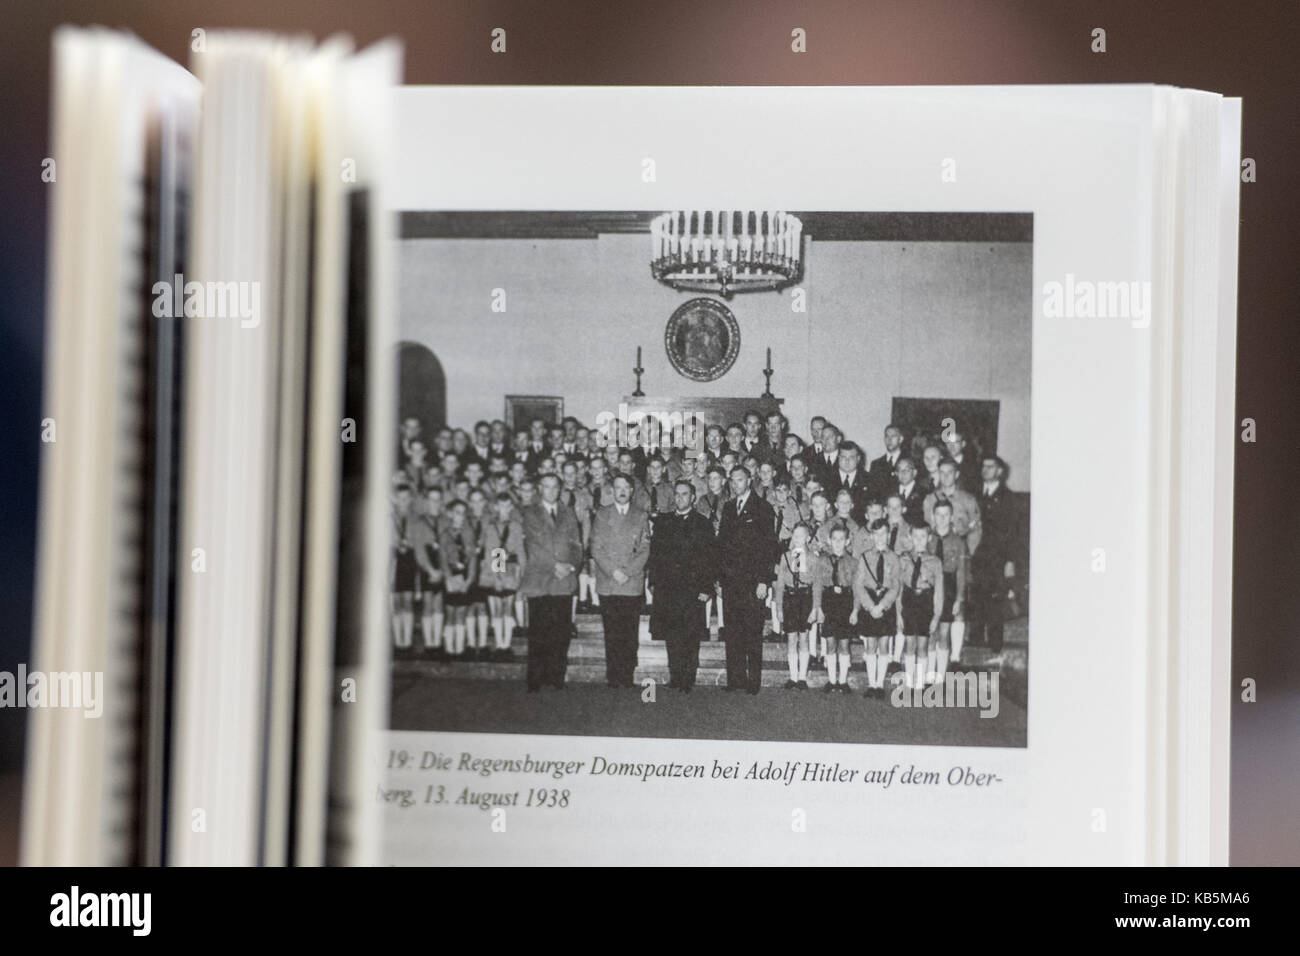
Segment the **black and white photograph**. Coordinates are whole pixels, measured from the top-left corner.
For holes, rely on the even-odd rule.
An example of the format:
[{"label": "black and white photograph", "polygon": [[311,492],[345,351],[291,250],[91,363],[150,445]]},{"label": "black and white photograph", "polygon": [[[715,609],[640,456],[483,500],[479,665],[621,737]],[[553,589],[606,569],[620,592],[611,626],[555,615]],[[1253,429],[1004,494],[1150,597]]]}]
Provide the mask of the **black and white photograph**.
[{"label": "black and white photograph", "polygon": [[393,730],[1003,747],[1026,746],[1029,642],[1033,215],[1018,213],[790,212],[766,210],[402,212],[397,246],[396,467],[391,484],[392,545],[389,571]]}]

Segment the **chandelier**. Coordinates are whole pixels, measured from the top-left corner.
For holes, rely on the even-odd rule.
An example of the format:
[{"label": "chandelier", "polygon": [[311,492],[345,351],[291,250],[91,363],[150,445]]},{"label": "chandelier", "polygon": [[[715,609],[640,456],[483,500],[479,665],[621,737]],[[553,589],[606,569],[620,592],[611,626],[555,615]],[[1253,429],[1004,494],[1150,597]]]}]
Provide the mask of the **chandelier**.
[{"label": "chandelier", "polygon": [[802,278],[801,240],[802,224],[798,217],[779,211],[695,211],[665,212],[651,220],[652,251],[651,272],[655,279],[679,290],[716,293],[729,300],[735,292],[777,290]]}]

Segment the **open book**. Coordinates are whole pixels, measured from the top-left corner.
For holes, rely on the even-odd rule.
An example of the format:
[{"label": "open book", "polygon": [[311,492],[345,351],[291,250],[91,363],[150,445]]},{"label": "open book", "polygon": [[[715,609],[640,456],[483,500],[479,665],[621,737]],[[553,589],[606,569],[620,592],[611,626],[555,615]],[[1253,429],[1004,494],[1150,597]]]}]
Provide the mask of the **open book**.
[{"label": "open book", "polygon": [[33,715],[24,858],[41,863],[1226,863],[1232,472],[1240,101],[1159,86],[970,88],[398,88],[398,52],[211,33],[187,73],[116,33],[68,31],[56,38],[55,160],[47,403],[58,437],[45,446],[35,670],[103,677],[102,716],[48,707]]}]

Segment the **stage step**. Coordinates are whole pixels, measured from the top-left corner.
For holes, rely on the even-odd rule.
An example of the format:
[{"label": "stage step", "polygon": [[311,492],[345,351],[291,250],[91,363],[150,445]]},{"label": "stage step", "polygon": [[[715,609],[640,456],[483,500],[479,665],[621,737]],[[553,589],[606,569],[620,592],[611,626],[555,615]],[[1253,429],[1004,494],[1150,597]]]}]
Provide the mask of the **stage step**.
[{"label": "stage step", "polygon": [[[435,660],[420,654],[397,651],[393,669],[397,675],[447,677],[524,682],[526,672],[526,646],[520,641],[512,649],[516,657],[511,661]],[[696,683],[706,686],[726,686],[724,647],[721,642],[702,643]],[[602,683],[607,679],[603,654],[579,653],[574,650],[576,640],[571,646],[567,676],[568,681]],[[784,649],[772,641],[764,644],[763,687],[782,687],[789,675]],[[635,675],[638,684],[648,678],[664,684],[669,678],[666,655],[661,647],[658,654],[648,655],[640,650]],[[984,649],[974,648],[963,655],[963,661],[951,670],[972,671],[998,670],[1000,665],[988,662],[989,654]],[[865,672],[859,654],[855,653],[849,679],[850,686],[865,691]],[[819,687],[827,682],[827,671],[813,669],[809,676],[810,686]]]},{"label": "stage step", "polygon": [[[399,658],[394,664],[394,671],[397,676],[480,679],[525,682],[526,666],[525,661],[499,662],[478,662],[460,661],[447,663],[425,660]],[[604,661],[570,660],[565,679],[571,682],[586,683],[603,683],[606,678]],[[701,664],[697,671],[697,686],[726,686],[725,666]],[[788,670],[765,662],[762,675],[762,686],[782,688],[788,677]],[[635,678],[639,685],[648,678],[662,684],[667,683],[669,676],[666,665],[662,667],[642,664],[636,670]],[[859,664],[850,670],[849,686],[860,693],[866,690],[866,674]],[[811,689],[818,689],[827,683],[826,671],[812,671],[807,679]],[[962,672],[989,669],[961,664]]]},{"label": "stage step", "polygon": [[[569,643],[569,662],[592,661],[604,662],[605,654],[603,635],[593,637],[580,632],[580,636]],[[662,641],[643,640],[638,645],[638,663],[643,666],[667,668],[667,650]],[[765,666],[774,664],[783,669],[787,667],[788,657],[785,639],[768,639],[763,642],[763,660]],[[725,661],[725,642],[716,639],[700,642],[700,666],[715,663],[721,666]],[[991,654],[986,648],[968,647],[963,650],[963,661],[980,668]],[[528,638],[524,636],[512,639],[512,650],[521,661],[527,658]],[[851,656],[855,665],[860,665],[863,658],[862,643],[856,640],[851,644]],[[424,656],[421,652],[407,653],[416,658]],[[395,656],[402,658],[399,651]]]}]

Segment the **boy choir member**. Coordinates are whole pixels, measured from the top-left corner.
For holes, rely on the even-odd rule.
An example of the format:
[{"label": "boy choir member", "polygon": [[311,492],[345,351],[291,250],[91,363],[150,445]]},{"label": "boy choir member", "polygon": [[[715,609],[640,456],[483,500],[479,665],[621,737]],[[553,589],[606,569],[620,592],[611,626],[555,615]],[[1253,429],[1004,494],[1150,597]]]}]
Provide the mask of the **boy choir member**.
[{"label": "boy choir member", "polygon": [[698,511],[708,519],[711,527],[716,535],[719,529],[725,504],[727,500],[727,482],[726,473],[720,465],[708,468],[707,477],[707,486],[705,494],[697,500],[695,506]]},{"label": "boy choir member", "polygon": [[439,546],[444,585],[444,607],[447,618],[444,643],[448,654],[453,657],[461,656],[466,649],[467,630],[473,626],[468,612],[478,599],[477,573],[478,569],[478,543],[468,519],[468,504],[463,500],[456,499],[447,505]]},{"label": "boy choir member", "polygon": [[809,631],[816,619],[812,596],[817,560],[809,545],[809,528],[804,522],[798,522],[792,529],[787,547],[778,564],[773,604],[776,632],[786,634],[789,677],[785,684],[786,689],[808,690],[807,678],[810,660]]},{"label": "boy choir member", "polygon": [[969,551],[973,554],[978,551],[982,531],[979,507],[974,496],[960,487],[958,483],[958,465],[950,459],[944,459],[939,466],[939,487],[926,496],[923,503],[924,520],[927,525],[933,526],[933,508],[940,501],[949,501],[952,506],[952,520],[956,533],[964,537]]},{"label": "boy choir member", "polygon": [[911,530],[913,545],[912,553],[902,564],[902,588],[898,605],[899,630],[904,636],[903,661],[906,687],[913,689],[923,687],[923,673],[931,637],[937,633],[944,606],[943,563],[928,551],[930,529],[924,524],[913,526]]},{"label": "boy choir member", "polygon": [[813,580],[813,604],[814,618],[820,625],[822,636],[826,643],[826,666],[829,676],[823,691],[849,692],[848,675],[851,664],[851,644],[853,636],[853,626],[850,621],[854,603],[853,587],[855,571],[853,555],[848,551],[849,532],[843,523],[835,522],[830,525],[829,549],[822,553]]},{"label": "boy choir member", "polygon": [[894,657],[891,646],[898,629],[898,614],[895,606],[901,587],[900,558],[889,542],[891,527],[886,519],[876,519],[869,526],[872,545],[858,557],[854,581],[854,604],[850,620],[863,644],[863,656],[868,686],[865,697],[885,697],[884,687],[889,663]]},{"label": "boy choir member", "polygon": [[481,526],[479,587],[486,597],[493,636],[492,659],[504,660],[511,657],[510,646],[515,625],[514,606],[525,561],[523,524],[514,511],[514,504],[509,494],[499,493],[493,503],[493,514]]},{"label": "boy choir member", "polygon": [[667,465],[663,459],[657,456],[652,456],[646,462],[645,473],[646,477],[643,489],[645,493],[647,509],[652,521],[660,514],[672,511],[674,497],[672,480],[668,476]]},{"label": "boy choir member", "polygon": [[413,621],[413,601],[416,588],[417,563],[411,541],[409,529],[414,520],[411,512],[412,488],[404,482],[395,484],[392,492],[391,567],[390,577],[392,620],[395,645],[401,649],[410,648],[412,643]]},{"label": "boy choir member", "polygon": [[443,596],[444,592],[441,551],[443,489],[438,486],[430,486],[425,493],[425,504],[420,515],[408,528],[408,537],[414,549],[417,563],[422,575],[419,581],[419,590],[423,598],[421,620],[424,648],[442,658],[442,635],[444,620]]},{"label": "boy choir member", "polygon": [[930,552],[940,560],[943,572],[944,604],[938,627],[928,651],[925,673],[927,683],[942,682],[947,671],[949,659],[959,660],[965,629],[965,613],[969,574],[969,556],[965,539],[956,533],[952,525],[952,504],[948,501],[941,501],[935,504],[933,514],[934,524],[929,543]]}]

